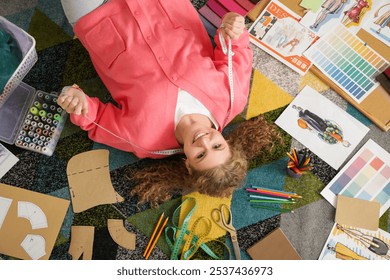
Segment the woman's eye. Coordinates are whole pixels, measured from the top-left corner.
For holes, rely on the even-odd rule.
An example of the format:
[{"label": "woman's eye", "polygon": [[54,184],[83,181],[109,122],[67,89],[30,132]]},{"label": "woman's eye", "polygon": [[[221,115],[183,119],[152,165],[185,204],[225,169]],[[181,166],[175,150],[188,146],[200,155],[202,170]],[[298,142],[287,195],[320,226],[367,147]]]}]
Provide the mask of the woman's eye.
[{"label": "woman's eye", "polygon": [[199,159],[203,157],[205,153],[203,151],[202,153],[198,154],[196,158]]},{"label": "woman's eye", "polygon": [[215,149],[219,149],[222,145],[220,144],[216,144],[212,147]]}]

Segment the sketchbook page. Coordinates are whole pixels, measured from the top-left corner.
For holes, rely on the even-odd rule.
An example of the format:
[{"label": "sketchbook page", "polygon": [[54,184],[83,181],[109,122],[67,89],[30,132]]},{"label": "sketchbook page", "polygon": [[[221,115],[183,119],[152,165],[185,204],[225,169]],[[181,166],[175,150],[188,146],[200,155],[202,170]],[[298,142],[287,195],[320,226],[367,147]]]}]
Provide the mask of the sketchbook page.
[{"label": "sketchbook page", "polygon": [[390,260],[390,234],[387,232],[380,229],[376,231],[372,231],[359,228],[348,227],[335,223],[319,257],[320,260],[386,260]]},{"label": "sketchbook page", "polygon": [[275,122],[280,127],[300,142],[336,170],[340,167],[368,132],[368,128],[345,111],[310,87],[306,86],[289,105],[283,112]]},{"label": "sketchbook page", "polygon": [[328,32],[307,50],[304,54],[319,69],[330,79],[336,84],[357,103],[361,103],[370,93],[377,88],[379,84],[374,78],[389,67],[389,62],[378,53],[370,47],[358,37],[349,32],[343,25],[339,25],[336,29]]},{"label": "sketchbook page", "polygon": [[[343,1],[339,0],[335,1],[325,0],[320,1],[304,1],[307,2],[312,2],[309,4],[315,8],[311,9],[308,9],[300,22],[304,26],[311,29],[317,36],[322,37],[329,31],[333,30],[340,24],[344,25],[352,34],[355,34],[369,22],[375,22],[381,15],[386,14],[386,7],[381,8],[388,0],[349,0]],[[315,9],[316,2],[321,2],[319,8]],[[388,32],[384,29],[385,34]],[[377,30],[377,29],[374,25],[374,29]]]},{"label": "sketchbook page", "polygon": [[301,25],[298,21],[301,18],[298,16],[278,1],[271,1],[256,19],[249,29],[250,41],[255,45],[303,76],[308,71],[311,65],[310,61],[301,54],[313,43],[316,38],[315,34],[307,28]]},{"label": "sketchbook page", "polygon": [[365,22],[360,26],[370,34],[385,44],[390,48],[390,30],[389,26],[390,12],[390,3],[386,0],[381,1],[374,1],[372,8],[370,13],[367,13]]},{"label": "sketchbook page", "polygon": [[[69,201],[64,199],[4,184],[0,184],[0,197],[13,200],[7,212],[0,231],[0,253],[9,256],[21,259],[36,259],[45,260],[49,258],[61,227],[69,207]],[[40,208],[38,216],[34,211]]]},{"label": "sketchbook page", "polygon": [[78,213],[99,205],[115,203],[125,201],[113,188],[109,171],[109,150],[99,149],[81,153],[73,157],[68,161],[67,172],[69,187],[71,195],[73,211]]},{"label": "sketchbook page", "polygon": [[361,148],[329,183],[321,192],[321,195],[334,206],[336,206],[336,199],[338,194],[350,197],[358,198],[377,202],[381,205],[380,210],[380,215],[381,217],[390,206],[390,154],[384,149],[371,139],[369,139]]},{"label": "sketchbook page", "polygon": [[20,160],[7,149],[1,144],[0,145],[0,179]]}]

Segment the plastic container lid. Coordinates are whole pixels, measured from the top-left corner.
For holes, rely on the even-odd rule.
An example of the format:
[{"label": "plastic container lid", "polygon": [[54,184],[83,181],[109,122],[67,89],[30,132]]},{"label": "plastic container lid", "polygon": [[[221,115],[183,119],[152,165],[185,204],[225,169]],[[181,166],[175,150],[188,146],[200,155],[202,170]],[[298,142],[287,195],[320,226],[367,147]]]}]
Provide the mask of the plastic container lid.
[{"label": "plastic container lid", "polygon": [[21,82],[11,95],[10,95],[6,101],[0,109],[0,141],[10,144],[14,144],[16,139],[18,135],[17,134],[21,126],[21,123],[25,118],[35,94],[36,90],[32,87],[22,82]]}]

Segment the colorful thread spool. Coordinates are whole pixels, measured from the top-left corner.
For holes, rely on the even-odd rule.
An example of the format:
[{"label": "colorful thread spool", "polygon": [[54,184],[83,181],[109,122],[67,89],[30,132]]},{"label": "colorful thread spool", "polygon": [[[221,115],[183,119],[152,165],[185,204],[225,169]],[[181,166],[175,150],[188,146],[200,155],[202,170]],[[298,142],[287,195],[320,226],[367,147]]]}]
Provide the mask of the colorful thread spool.
[{"label": "colorful thread spool", "polygon": [[38,115],[39,113],[39,109],[35,107],[31,107],[30,109],[30,113],[33,115]]},{"label": "colorful thread spool", "polygon": [[42,109],[42,105],[39,101],[35,101],[33,104],[33,106],[40,110]]},{"label": "colorful thread spool", "polygon": [[39,111],[39,115],[42,119],[42,117],[46,117],[47,113],[45,110],[41,110]]},{"label": "colorful thread spool", "polygon": [[61,115],[57,113],[58,114],[54,114],[53,118],[58,121],[60,121],[61,117]]}]

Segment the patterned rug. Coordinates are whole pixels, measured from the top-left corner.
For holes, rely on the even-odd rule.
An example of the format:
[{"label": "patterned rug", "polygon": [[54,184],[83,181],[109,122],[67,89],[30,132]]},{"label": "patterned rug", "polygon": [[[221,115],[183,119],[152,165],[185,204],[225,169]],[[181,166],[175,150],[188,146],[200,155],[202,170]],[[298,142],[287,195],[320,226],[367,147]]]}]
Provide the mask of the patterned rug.
[{"label": "patterned rug", "polygon": [[[129,167],[142,168],[151,163],[151,159],[138,159],[133,155],[94,142],[88,139],[87,134],[67,121],[54,155],[49,157],[8,145],[4,145],[18,157],[19,161],[0,181],[2,183],[70,200],[69,188],[66,170],[69,159],[80,153],[97,149],[109,149],[109,163],[111,180],[115,191],[124,198],[124,202],[98,206],[76,214],[69,208],[50,257],[57,260],[72,259],[68,253],[71,237],[71,226],[95,226],[92,259],[143,259],[142,254],[158,217],[163,211],[171,216],[182,200],[182,196],[176,196],[156,209],[151,209],[149,205],[137,206],[137,199],[129,196],[129,192],[136,183],[128,180],[125,170]],[[303,259],[317,259],[334,223],[334,208],[319,193],[338,172],[312,154],[315,166],[312,172],[297,179],[289,178],[285,172],[287,160],[286,153],[293,147],[301,149],[302,145],[283,131],[284,145],[277,146],[274,152],[265,158],[260,159],[250,167],[244,186],[233,194],[230,203],[243,259],[251,259],[245,251],[277,227],[282,229]],[[63,86],[76,83],[92,96],[97,96],[104,102],[110,102],[110,96],[95,71],[86,51],[74,35],[63,13],[60,1],[44,0],[1,0],[0,14],[26,31],[35,38],[38,61],[23,81],[34,88],[47,92],[60,92]],[[248,105],[244,112],[225,130],[226,134],[238,123],[262,113],[269,122],[275,121],[289,103],[306,84],[311,86],[370,128],[370,132],[361,143],[365,143],[370,137],[389,152],[390,148],[389,133],[384,133],[315,76],[310,73],[302,77],[254,46],[254,72],[251,89],[266,87],[274,96],[268,98],[276,101],[264,104],[260,91],[252,90]],[[305,198],[295,209],[294,213],[276,214],[272,212],[249,208],[245,188],[256,184],[278,189],[298,189]],[[107,219],[123,219],[126,230],[136,234],[136,250],[130,250],[120,246],[111,238],[107,225]],[[161,238],[149,259],[170,259],[170,250],[166,242]],[[225,258],[229,257],[225,246],[231,247],[229,237],[222,235],[207,243],[216,252],[225,250]],[[389,232],[389,211],[381,217],[380,227]],[[193,259],[210,259],[208,255],[200,251],[194,255]],[[201,0],[193,0],[193,4],[198,9],[206,3]],[[3,260],[11,257],[2,255]]]}]

